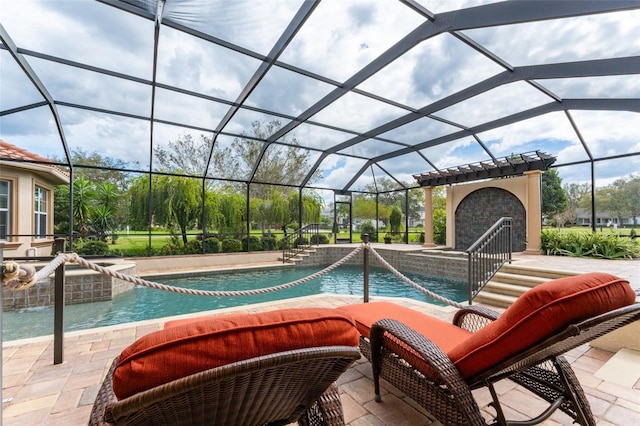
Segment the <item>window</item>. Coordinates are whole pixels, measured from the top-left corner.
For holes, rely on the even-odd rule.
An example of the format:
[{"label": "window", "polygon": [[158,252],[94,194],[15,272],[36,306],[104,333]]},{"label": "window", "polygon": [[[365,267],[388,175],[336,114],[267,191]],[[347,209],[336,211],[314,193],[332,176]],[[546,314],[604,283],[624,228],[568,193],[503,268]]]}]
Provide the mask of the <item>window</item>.
[{"label": "window", "polygon": [[0,180],[0,241],[7,240],[10,230],[10,182],[6,180]]},{"label": "window", "polygon": [[46,238],[47,234],[47,203],[48,197],[47,195],[48,191],[38,186],[35,186],[34,210],[35,238]]}]

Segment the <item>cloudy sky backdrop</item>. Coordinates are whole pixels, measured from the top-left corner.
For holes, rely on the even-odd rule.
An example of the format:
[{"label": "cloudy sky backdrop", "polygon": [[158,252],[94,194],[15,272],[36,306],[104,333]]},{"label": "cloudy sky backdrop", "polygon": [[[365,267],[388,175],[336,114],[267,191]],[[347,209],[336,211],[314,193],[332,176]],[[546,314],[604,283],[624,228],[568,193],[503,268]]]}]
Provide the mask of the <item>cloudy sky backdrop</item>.
[{"label": "cloudy sky backdrop", "polygon": [[[287,138],[295,136],[324,174],[315,187],[358,190],[387,173],[400,181],[415,183],[412,174],[490,159],[485,147],[496,157],[538,150],[557,156],[557,165],[603,158],[615,158],[595,163],[598,186],[640,171],[640,2],[627,2],[632,9],[581,16],[485,27],[484,23],[508,9],[489,1],[418,1],[415,9],[395,0],[324,0],[312,8],[306,21],[271,67],[228,122],[222,121],[272,49],[305,2],[292,0],[236,1],[167,0],[159,35],[154,120],[153,147],[163,146],[185,134],[210,136],[223,123],[216,150],[226,147],[255,120],[267,122],[277,118],[284,124],[304,114],[321,100],[410,38],[414,29],[459,22],[451,11],[479,6],[471,16],[489,15],[477,21],[482,25],[427,37],[301,124],[295,126]],[[0,23],[56,103],[69,149],[80,148],[126,161],[135,169],[149,171],[153,68],[155,1],[131,0],[132,4],[148,5],[140,17],[104,3],[85,0],[0,0]],[[64,157],[63,147],[49,106],[40,104],[44,99],[7,50],[0,50],[0,139],[45,156]],[[536,75],[540,66],[625,57],[628,70],[624,75],[523,79],[497,85],[489,90],[454,103],[446,99],[474,85],[517,68]],[[565,113],[562,108],[486,130],[482,125],[537,107],[574,99],[630,100],[631,108],[577,108]],[[412,119],[394,129],[366,137],[324,156],[323,151],[426,107],[432,116]],[[558,168],[565,182],[590,182],[590,166],[584,165]],[[369,160],[401,150],[402,155],[381,159],[363,171]],[[242,178],[235,170],[220,178]],[[551,7],[551,2],[538,2],[539,8]],[[74,63],[85,64],[93,69],[75,68]],[[427,14],[435,14],[435,23],[428,23]],[[350,188],[344,187],[356,174],[357,179]],[[614,159],[629,153],[635,156]]]}]

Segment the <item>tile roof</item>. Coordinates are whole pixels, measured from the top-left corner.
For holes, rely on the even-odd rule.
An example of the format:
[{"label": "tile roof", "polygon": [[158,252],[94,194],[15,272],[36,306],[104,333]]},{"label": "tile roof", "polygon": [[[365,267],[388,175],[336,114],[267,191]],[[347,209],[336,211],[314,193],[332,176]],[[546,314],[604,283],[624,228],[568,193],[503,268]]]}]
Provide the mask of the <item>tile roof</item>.
[{"label": "tile roof", "polygon": [[46,162],[51,162],[51,160],[11,144],[1,139],[0,140],[0,159],[10,159],[31,161]]},{"label": "tile roof", "polygon": [[[0,160],[17,160],[16,162],[25,161],[23,162],[44,163],[52,163],[51,159],[39,155],[9,143],[1,139],[0,140]],[[70,176],[68,172],[59,167],[54,164],[48,166],[52,170],[64,176],[63,181],[66,180],[67,184]]]}]

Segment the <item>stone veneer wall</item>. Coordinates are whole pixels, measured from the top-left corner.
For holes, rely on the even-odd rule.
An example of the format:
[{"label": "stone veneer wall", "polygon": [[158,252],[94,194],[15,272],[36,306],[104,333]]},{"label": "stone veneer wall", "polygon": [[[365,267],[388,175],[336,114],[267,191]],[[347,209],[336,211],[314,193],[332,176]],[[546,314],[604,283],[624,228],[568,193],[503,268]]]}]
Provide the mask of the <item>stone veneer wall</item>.
[{"label": "stone veneer wall", "polygon": [[[434,250],[425,253],[421,248],[413,252],[392,250],[376,247],[375,251],[391,265],[402,272],[404,271],[420,273],[428,275],[468,282],[468,259],[464,253]],[[355,247],[337,247],[330,245],[313,246],[316,251],[308,254],[310,255],[298,264],[306,266],[317,265],[322,266],[334,263],[352,252]],[[363,265],[363,251],[346,263],[352,265]],[[382,263],[372,254],[369,254],[370,266],[384,267]]]},{"label": "stone veneer wall", "polygon": [[[110,300],[116,295],[133,288],[134,284],[92,271],[82,270],[70,270],[65,272],[65,305]],[[49,281],[42,281],[25,290],[3,290],[2,302],[4,311],[9,311],[26,308],[49,306],[54,304],[55,290],[54,278],[50,277]],[[122,265],[116,265],[118,272],[128,275],[136,276],[136,265],[132,263]]]},{"label": "stone veneer wall", "polygon": [[502,217],[512,217],[512,252],[523,252],[526,248],[526,211],[519,199],[511,193],[501,188],[489,187],[479,189],[471,193],[459,204],[455,214],[455,250],[463,251],[468,248],[492,226]]}]

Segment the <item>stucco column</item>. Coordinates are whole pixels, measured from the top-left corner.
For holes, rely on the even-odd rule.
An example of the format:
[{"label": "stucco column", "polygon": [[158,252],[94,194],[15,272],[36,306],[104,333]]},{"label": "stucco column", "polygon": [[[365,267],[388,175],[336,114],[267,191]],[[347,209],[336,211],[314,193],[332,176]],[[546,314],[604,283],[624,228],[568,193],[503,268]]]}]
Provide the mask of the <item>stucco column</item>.
[{"label": "stucco column", "polygon": [[432,187],[428,186],[429,187],[424,187],[424,207],[425,211],[424,220],[424,242],[423,247],[435,247],[435,244],[433,240],[433,212]]},{"label": "stucco column", "polygon": [[527,177],[527,191],[526,224],[527,245],[525,252],[539,254],[541,246],[541,228],[542,224],[541,211],[541,179],[542,171],[538,170],[523,172]]}]

